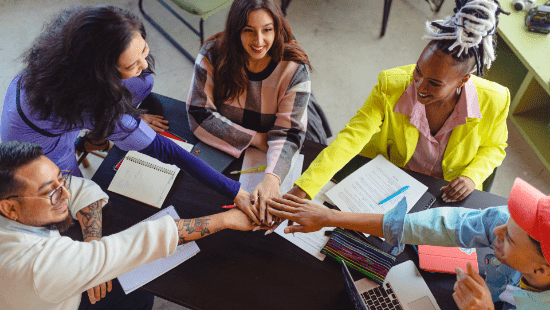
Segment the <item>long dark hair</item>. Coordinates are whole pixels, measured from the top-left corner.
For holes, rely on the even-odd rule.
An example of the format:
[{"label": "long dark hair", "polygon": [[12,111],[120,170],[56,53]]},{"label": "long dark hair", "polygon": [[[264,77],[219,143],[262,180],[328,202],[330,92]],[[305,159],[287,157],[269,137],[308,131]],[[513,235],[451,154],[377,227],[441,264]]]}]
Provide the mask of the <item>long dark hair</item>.
[{"label": "long dark hair", "polygon": [[264,9],[269,12],[274,21],[275,38],[273,44],[268,52],[274,62],[280,62],[281,60],[292,61],[304,64],[311,68],[308,58],[306,54],[293,38],[290,27],[279,7],[270,0],[235,0],[231,7],[226,21],[225,30],[209,38],[206,42],[212,42],[212,55],[214,70],[214,94],[215,102],[221,102],[234,99],[243,93],[247,84],[247,77],[245,69],[246,61],[246,52],[242,46],[240,37],[242,29],[246,26],[249,13],[257,10]]},{"label": "long dark hair", "polygon": [[[40,119],[50,119],[58,122],[58,127],[68,129],[81,127],[84,123],[85,119],[89,119],[94,129],[90,137],[99,141],[110,135],[123,114],[129,114],[138,117],[141,111],[133,107],[131,94],[121,82],[121,74],[117,67],[119,56],[129,45],[136,31],[145,39],[146,35],[144,26],[138,17],[128,11],[112,6],[76,6],[60,12],[55,18],[45,25],[42,32],[32,45],[23,55],[25,66],[22,73],[23,79],[22,87],[25,91],[29,105],[34,113],[39,113]],[[150,55],[147,59],[149,66],[149,72],[153,71],[154,59]]]}]

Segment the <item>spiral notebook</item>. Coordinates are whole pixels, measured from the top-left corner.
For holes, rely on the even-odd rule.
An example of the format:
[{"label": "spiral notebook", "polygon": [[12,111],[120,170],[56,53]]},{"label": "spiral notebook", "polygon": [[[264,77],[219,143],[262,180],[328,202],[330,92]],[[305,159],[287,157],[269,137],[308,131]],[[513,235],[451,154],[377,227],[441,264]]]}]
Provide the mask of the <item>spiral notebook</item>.
[{"label": "spiral notebook", "polygon": [[158,160],[135,151],[129,151],[126,155],[112,181],[108,189],[110,191],[158,208],[161,208],[173,184],[180,169],[176,166],[163,163]]}]

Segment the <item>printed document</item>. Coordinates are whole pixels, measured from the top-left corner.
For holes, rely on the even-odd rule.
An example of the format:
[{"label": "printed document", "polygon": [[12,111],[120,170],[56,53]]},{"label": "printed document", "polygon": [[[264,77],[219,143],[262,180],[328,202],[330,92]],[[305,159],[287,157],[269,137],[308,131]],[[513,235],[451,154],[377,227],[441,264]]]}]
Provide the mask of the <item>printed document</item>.
[{"label": "printed document", "polygon": [[[378,156],[351,174],[331,189],[326,194],[341,211],[357,213],[384,213],[396,206],[399,201],[406,196],[407,206],[407,211],[409,211],[427,190],[426,186],[390,162],[382,154]],[[381,205],[379,203],[386,198],[400,190],[405,186],[409,186],[408,190],[385,203]]]}]

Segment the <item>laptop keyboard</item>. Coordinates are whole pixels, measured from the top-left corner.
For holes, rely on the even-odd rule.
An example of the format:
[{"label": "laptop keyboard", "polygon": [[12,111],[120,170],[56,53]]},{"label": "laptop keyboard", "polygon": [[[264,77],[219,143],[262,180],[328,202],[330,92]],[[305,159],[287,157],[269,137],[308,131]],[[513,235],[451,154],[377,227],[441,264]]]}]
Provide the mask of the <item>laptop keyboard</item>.
[{"label": "laptop keyboard", "polygon": [[390,309],[395,310],[404,310],[400,304],[389,283],[386,283],[381,286],[374,288],[363,293],[361,295],[365,303],[370,310],[386,310]]}]

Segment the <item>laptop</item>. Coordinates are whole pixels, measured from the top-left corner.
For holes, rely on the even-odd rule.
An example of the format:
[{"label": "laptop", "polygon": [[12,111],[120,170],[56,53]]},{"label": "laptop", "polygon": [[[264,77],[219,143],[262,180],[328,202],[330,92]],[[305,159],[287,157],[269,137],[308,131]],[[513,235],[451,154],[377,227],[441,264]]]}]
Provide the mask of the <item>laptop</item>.
[{"label": "laptop", "polygon": [[354,282],[348,269],[346,264],[342,261],[342,267],[345,286],[357,310],[374,310],[381,309],[410,310],[441,310],[434,297],[415,265],[411,260],[392,267],[388,273],[382,285],[379,285],[365,278]]}]

